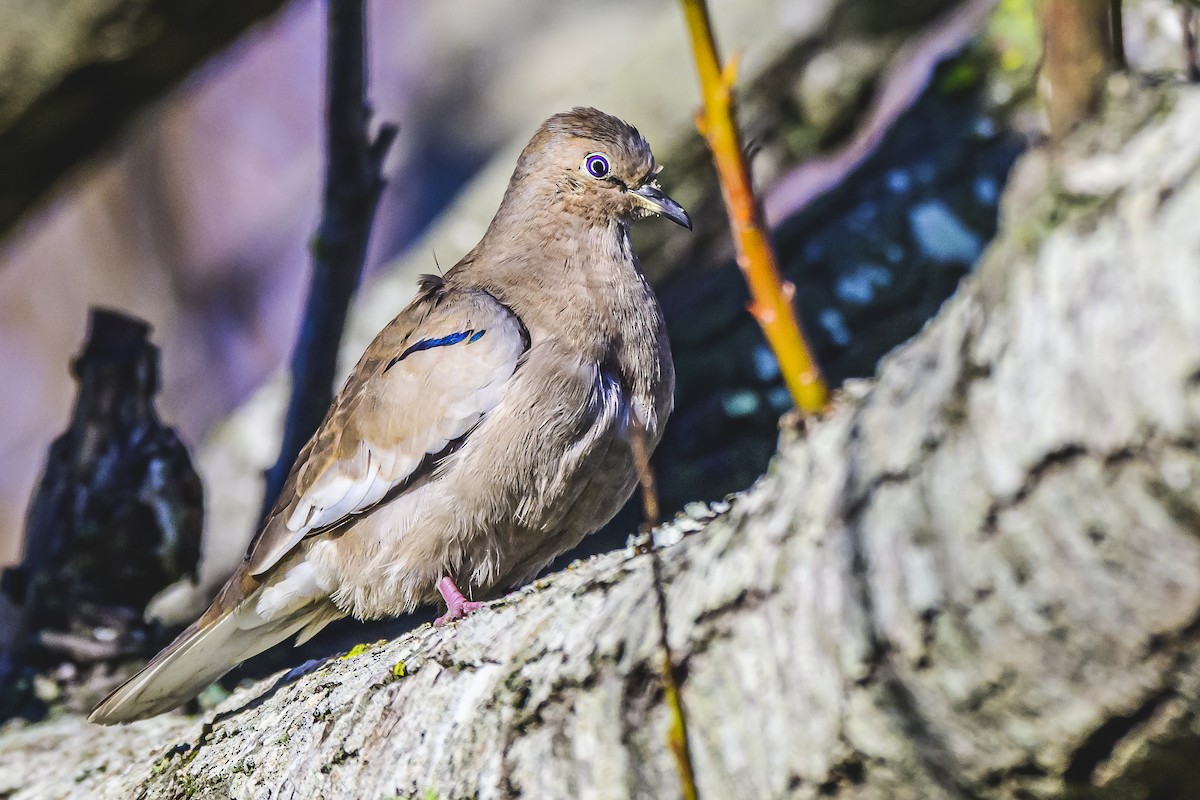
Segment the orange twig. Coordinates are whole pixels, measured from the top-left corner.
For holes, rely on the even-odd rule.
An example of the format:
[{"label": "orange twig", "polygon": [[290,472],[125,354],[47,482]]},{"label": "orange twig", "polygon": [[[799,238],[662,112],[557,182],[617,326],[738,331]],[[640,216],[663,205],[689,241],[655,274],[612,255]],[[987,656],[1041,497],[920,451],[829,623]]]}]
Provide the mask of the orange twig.
[{"label": "orange twig", "polygon": [[793,306],[794,286],[781,277],[771,245],[765,231],[758,202],[755,198],[734,115],[732,91],[737,69],[737,58],[731,59],[722,70],[705,0],[681,0],[701,87],[704,108],[697,112],[696,125],[712,152],[737,249],[737,260],[747,282],[751,296],[750,311],[758,322],[779,363],[781,372],[797,406],[807,414],[820,412],[828,403],[828,391],[803,335]]},{"label": "orange twig", "polygon": [[1039,87],[1047,109],[1052,139],[1058,140],[1095,111],[1103,95],[1104,84],[1114,65],[1112,22],[1120,19],[1119,7],[1114,15],[1112,4],[1103,0],[1041,0],[1040,7],[1043,26],[1044,47]]},{"label": "orange twig", "polygon": [[631,434],[631,448],[642,496],[645,526],[648,530],[656,526],[660,521],[660,508],[655,480],[649,457],[646,429],[636,419]]}]

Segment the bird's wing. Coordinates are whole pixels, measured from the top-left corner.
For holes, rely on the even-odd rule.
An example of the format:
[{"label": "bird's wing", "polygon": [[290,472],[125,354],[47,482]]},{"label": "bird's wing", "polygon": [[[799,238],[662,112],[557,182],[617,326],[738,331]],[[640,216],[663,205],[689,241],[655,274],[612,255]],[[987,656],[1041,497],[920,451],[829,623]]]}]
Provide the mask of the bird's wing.
[{"label": "bird's wing", "polygon": [[516,315],[483,290],[451,290],[435,279],[417,299],[374,339],[334,402],[321,427],[298,457],[279,499],[248,559],[249,574],[262,575],[305,537],[337,525],[370,508],[430,467],[435,458],[468,434],[481,418],[497,405],[528,344],[528,335]]}]

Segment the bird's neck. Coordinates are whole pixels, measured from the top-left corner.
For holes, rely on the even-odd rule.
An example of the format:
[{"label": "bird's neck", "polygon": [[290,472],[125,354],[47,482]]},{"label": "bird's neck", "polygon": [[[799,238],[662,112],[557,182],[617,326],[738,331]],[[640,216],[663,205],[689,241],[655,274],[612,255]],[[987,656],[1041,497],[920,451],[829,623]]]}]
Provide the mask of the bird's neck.
[{"label": "bird's neck", "polygon": [[669,413],[674,381],[665,325],[658,302],[642,274],[629,239],[628,225],[615,220],[605,224],[594,224],[565,215],[538,220],[534,217],[509,223],[499,216],[480,243],[446,278],[488,291],[517,315],[528,330],[532,347],[545,345],[609,371],[629,389],[637,406],[651,410],[654,419]]},{"label": "bird's neck", "polygon": [[533,337],[550,336],[587,349],[610,350],[618,345],[654,347],[662,319],[651,290],[642,275],[629,239],[628,225],[618,220],[595,221],[569,214],[544,215],[534,213],[515,219],[499,215],[466,263],[472,283],[488,289],[520,317]]}]

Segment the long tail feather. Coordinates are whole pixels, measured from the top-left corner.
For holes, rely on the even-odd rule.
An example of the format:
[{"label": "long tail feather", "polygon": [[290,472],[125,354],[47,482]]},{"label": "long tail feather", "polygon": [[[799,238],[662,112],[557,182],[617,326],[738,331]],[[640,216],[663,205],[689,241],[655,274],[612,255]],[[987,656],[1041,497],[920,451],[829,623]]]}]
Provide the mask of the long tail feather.
[{"label": "long tail feather", "polygon": [[193,698],[241,662],[306,629],[319,628],[342,615],[332,613],[329,603],[315,603],[280,619],[267,622],[242,618],[254,613],[243,606],[233,610],[203,629],[194,624],[183,632],[139,672],[107,696],[91,713],[88,721],[107,725],[147,718],[170,710]]}]

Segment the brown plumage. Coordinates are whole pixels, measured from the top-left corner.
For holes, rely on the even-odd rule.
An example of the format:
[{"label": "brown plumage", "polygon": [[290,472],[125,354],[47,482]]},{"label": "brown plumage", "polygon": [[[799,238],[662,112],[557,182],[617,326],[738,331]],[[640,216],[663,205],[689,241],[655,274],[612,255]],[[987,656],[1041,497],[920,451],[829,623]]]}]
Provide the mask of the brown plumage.
[{"label": "brown plumage", "polygon": [[628,241],[628,222],[655,213],[691,227],[684,210],[657,190],[653,153],[634,127],[593,109],[578,109],[547,119],[523,151],[497,214],[479,244],[442,278],[425,277],[415,300],[374,339],[336,399],[321,427],[301,453],[252,551],[206,613],[142,671],[99,704],[90,719],[108,724],[150,716],[180,705],[239,662],[295,634],[301,642],[338,617],[376,618],[402,613],[444,597],[452,620],[475,607],[458,592],[484,599],[523,582],[614,516],[637,483],[629,440],[634,425],[643,426],[653,447],[672,408],[674,373],[661,312]]}]

